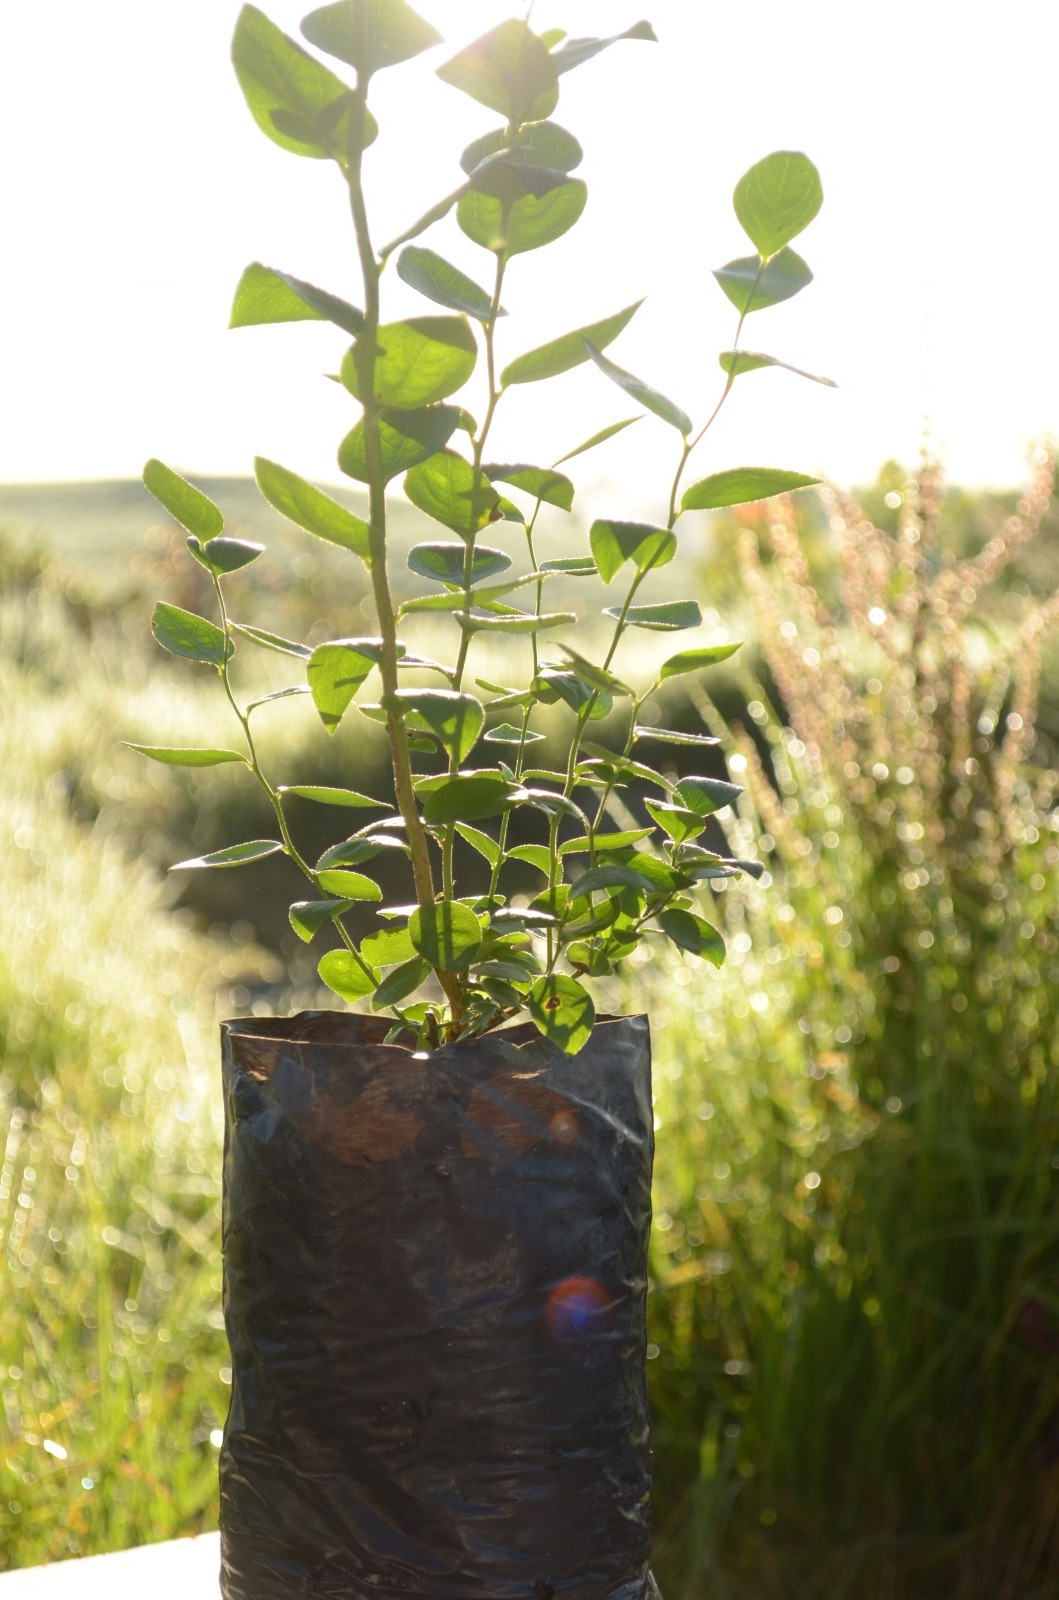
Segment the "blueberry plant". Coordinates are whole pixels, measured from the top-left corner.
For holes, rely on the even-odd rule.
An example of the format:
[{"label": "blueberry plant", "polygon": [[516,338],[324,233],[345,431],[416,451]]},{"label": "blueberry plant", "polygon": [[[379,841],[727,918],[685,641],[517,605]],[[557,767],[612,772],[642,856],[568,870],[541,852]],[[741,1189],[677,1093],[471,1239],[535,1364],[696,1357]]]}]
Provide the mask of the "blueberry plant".
[{"label": "blueberry plant", "polygon": [[[458,182],[440,201],[381,250],[373,241],[361,170],[379,129],[368,103],[373,78],[442,43],[435,29],[403,0],[340,0],[309,13],[300,28],[314,55],[249,4],[239,15],[232,48],[236,74],[254,121],[284,151],[333,164],[350,209],[362,280],[353,300],[254,262],[235,291],[233,327],[317,318],[337,326],[349,342],[338,374],[355,410],[337,452],[340,470],[367,490],[367,521],[276,461],[256,460],[257,485],[273,508],[366,567],[377,619],[376,634],[305,645],[231,617],[239,570],[260,557],[263,547],[224,534],[221,511],[199,490],[155,459],[144,470],[146,487],[187,531],[189,551],[213,579],[217,622],[163,602],[153,612],[153,634],[168,651],[215,669],[241,731],[242,750],[136,746],[146,757],[177,766],[243,763],[274,809],[277,837],[236,844],[179,866],[226,869],[284,852],[306,876],[306,898],[290,907],[290,923],[305,942],[331,927],[342,942],[319,961],[320,978],[340,997],[394,1016],[394,1032],[427,1049],[525,1014],[567,1053],[586,1041],[596,1015],[586,981],[612,973],[645,937],[658,936],[711,963],[723,961],[724,941],[700,912],[701,884],[750,869],[701,845],[707,818],[736,798],[736,786],[705,776],[671,781],[644,758],[652,743],[712,744],[707,736],[665,730],[644,707],[670,678],[707,669],[739,647],[687,642],[641,687],[619,656],[630,629],[678,633],[702,625],[693,599],[648,599],[651,578],[674,557],[681,513],[757,501],[816,481],[796,472],[740,466],[686,484],[688,462],[743,372],[784,363],[740,347],[746,317],[797,294],[812,276],[789,242],[815,217],[822,198],[817,170],[802,153],[776,152],[753,166],[735,188],[734,211],[754,250],[713,274],[739,316],[733,347],[720,354],[719,396],[704,424],[603,353],[637,313],[633,304],[502,361],[498,333],[504,290],[522,292],[522,257],[557,241],[575,226],[587,201],[578,140],[553,119],[563,77],[621,40],[654,41],[646,21],[610,38],[571,38],[558,29],[535,33],[525,18],[506,20],[439,66],[438,76],[500,118],[462,153]],[[593,520],[584,553],[557,560],[536,559],[538,517],[570,514],[576,488],[562,468],[638,419],[617,420],[549,465],[492,462],[487,445],[498,408],[514,387],[545,383],[587,362],[676,435],[675,470],[660,521]],[[306,676],[280,694],[309,693],[328,733],[351,711],[384,725],[392,758],[394,802],[349,789],[276,783],[260,764],[253,725],[277,696],[244,704],[232,668],[236,647],[281,652]],[[406,559],[428,591],[395,607],[387,535],[388,496],[396,489],[450,537],[417,543]],[[311,863],[300,851],[287,814],[291,795],[341,810],[382,812]],[[617,589],[604,611],[610,641],[591,660],[573,612],[548,608],[548,586],[558,576]],[[420,240],[450,212],[487,264],[483,285]],[[475,676],[476,645],[500,636],[525,651],[526,679],[514,687]],[[448,660],[424,659],[399,634],[417,612],[451,620]],[[569,719],[565,766],[555,771],[538,766],[539,709],[560,705]],[[384,851],[404,853],[409,867],[410,903],[385,907],[369,864]],[[380,292],[391,261],[398,277],[441,310],[384,322]],[[615,825],[613,802],[628,785],[647,790],[645,826]],[[377,904],[378,926],[357,942],[344,921],[357,901]],[[478,881],[458,881],[453,852],[459,837],[482,863]],[[531,813],[540,842],[508,846],[514,812]],[[509,863],[537,874],[537,894],[511,899]],[[592,725],[615,709],[623,719],[618,739],[600,743]]]}]

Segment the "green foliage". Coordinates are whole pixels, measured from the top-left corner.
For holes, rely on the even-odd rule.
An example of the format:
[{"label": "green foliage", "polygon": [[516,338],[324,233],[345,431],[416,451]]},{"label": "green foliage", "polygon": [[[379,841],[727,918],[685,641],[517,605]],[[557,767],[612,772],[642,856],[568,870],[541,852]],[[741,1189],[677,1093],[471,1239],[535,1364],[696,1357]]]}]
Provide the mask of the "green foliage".
[{"label": "green foliage", "polygon": [[[362,180],[362,156],[378,130],[366,103],[375,73],[413,60],[439,37],[403,0],[347,0],[315,9],[301,25],[306,42],[353,72],[349,83],[248,5],[237,21],[232,60],[253,117],[284,150],[336,163],[349,200],[361,277],[353,302],[255,261],[235,291],[232,326],[323,319],[351,337],[337,376],[357,409],[337,452],[340,470],[367,488],[367,517],[352,512],[289,469],[259,457],[255,470],[263,496],[292,523],[357,558],[369,569],[375,636],[288,638],[288,631],[231,619],[228,595],[261,548],[222,536],[221,512],[193,485],[152,461],[144,481],[189,533],[189,552],[210,576],[219,623],[165,602],[154,610],[153,632],[168,651],[215,667],[244,736],[245,756],[214,745],[136,746],[156,762],[184,766],[242,764],[256,783],[279,837],[211,850],[181,865],[230,866],[280,852],[308,881],[307,897],[290,908],[291,927],[304,943],[325,932],[343,946],[324,955],[318,972],[336,994],[390,1011],[422,1048],[492,1028],[525,1011],[560,1049],[576,1052],[590,1033],[595,1012],[580,977],[610,975],[651,935],[719,961],[724,945],[696,908],[700,885],[737,876],[745,865],[695,843],[727,790],[687,789],[633,756],[647,738],[697,748],[711,736],[662,726],[650,702],[672,677],[693,677],[737,648],[698,637],[641,684],[636,661],[616,662],[632,633],[701,630],[699,602],[646,588],[678,552],[675,524],[682,510],[739,504],[815,482],[801,474],[757,468],[718,471],[681,493],[686,466],[741,372],[785,363],[738,347],[745,312],[792,295],[810,276],[788,245],[819,209],[819,179],[807,157],[783,151],[760,162],[736,186],[734,211],[760,254],[720,269],[719,282],[741,312],[735,339],[719,356],[726,384],[699,432],[685,410],[603,354],[639,310],[640,301],[533,348],[499,369],[495,339],[505,281],[523,255],[551,245],[574,228],[587,202],[580,141],[553,119],[564,77],[621,41],[655,41],[646,21],[601,39],[536,34],[526,19],[506,19],[441,64],[439,77],[502,119],[463,150],[456,186],[377,253]],[[680,438],[679,459],[657,522],[596,518],[585,550],[537,562],[537,525],[572,510],[577,486],[559,467],[604,444],[637,418],[614,421],[552,463],[491,462],[486,451],[496,414],[510,389],[555,379],[589,362]],[[356,719],[386,731],[400,836],[364,830],[319,852],[298,845],[302,800],[340,809],[376,803],[340,782],[273,783],[255,736],[272,703],[307,693],[329,735]],[[405,499],[459,541],[417,541],[406,554],[407,567],[434,587],[395,601],[387,490],[399,480]],[[297,662],[304,680],[241,700],[232,658],[236,638]],[[561,637],[584,619],[546,597],[575,581],[619,590],[602,611],[605,643]],[[463,234],[492,255],[490,279],[480,283],[421,239],[451,212]],[[525,653],[524,688],[474,678],[471,660],[494,642]],[[444,312],[383,320],[384,269],[392,255],[401,281]],[[449,630],[447,659],[422,658],[396,633],[424,621]],[[390,905],[368,864],[387,857],[408,870],[410,905]],[[558,716],[567,746],[556,766],[532,764]],[[592,725],[615,716],[614,747],[589,742]],[[514,899],[528,869],[539,879],[532,904]],[[631,813],[644,783],[652,793],[643,829]],[[365,935],[358,915],[373,902],[382,921]],[[514,540],[515,552],[482,538],[492,528]],[[557,660],[542,653],[550,631],[560,635]],[[485,869],[467,872],[464,845]],[[461,404],[472,381],[474,416]]]}]

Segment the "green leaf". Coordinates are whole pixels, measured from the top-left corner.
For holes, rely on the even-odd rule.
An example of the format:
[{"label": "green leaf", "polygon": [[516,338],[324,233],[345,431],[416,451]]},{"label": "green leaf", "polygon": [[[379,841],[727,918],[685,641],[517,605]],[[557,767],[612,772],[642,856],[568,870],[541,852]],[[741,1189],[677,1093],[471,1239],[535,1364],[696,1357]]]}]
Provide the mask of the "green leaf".
[{"label": "green leaf", "polygon": [[378,884],[364,874],[345,869],[334,869],[321,871],[317,877],[318,885],[326,892],[352,902],[380,902],[382,898],[382,891]]},{"label": "green leaf", "polygon": [[250,702],[246,705],[245,710],[247,715],[262,706],[281,700],[297,696],[308,695],[310,691],[307,685],[294,685],[272,692]]},{"label": "green leaf", "polygon": [[751,503],[817,483],[820,479],[798,473],[776,469],[744,467],[713,474],[689,487],[682,496],[681,507],[682,511],[708,509]]},{"label": "green leaf", "polygon": [[574,711],[578,712],[596,696],[595,703],[591,715],[594,720],[599,720],[613,708],[610,695],[591,685],[578,673],[572,670],[547,665],[541,667],[534,684],[534,692],[547,703],[558,697]]},{"label": "green leaf", "polygon": [[703,919],[688,911],[679,909],[670,909],[660,913],[657,920],[663,931],[671,941],[683,949],[708,961],[717,968],[723,965],[726,952],[724,939],[719,932]]},{"label": "green leaf", "polygon": [[142,745],[124,741],[127,747],[162,764],[176,766],[202,768],[233,762],[246,762],[246,758],[236,752],[222,749],[179,747],[158,747]]},{"label": "green leaf", "polygon": [[462,629],[470,633],[482,632],[501,634],[526,635],[572,624],[577,621],[576,614],[570,612],[532,613],[510,610],[502,616],[491,616],[483,614],[459,614],[456,619]]},{"label": "green leaf", "polygon": [[574,485],[566,476],[552,469],[547,469],[521,464],[502,465],[491,464],[482,468],[489,480],[504,482],[531,495],[536,499],[568,511],[573,507]]},{"label": "green leaf", "polygon": [[604,374],[651,412],[673,427],[686,438],[692,431],[692,421],[682,409],[643,381],[603,356],[590,340],[585,339],[585,347],[588,355]]},{"label": "green leaf", "polygon": [[667,659],[663,664],[659,672],[659,682],[677,676],[700,670],[729,658],[741,647],[741,641],[735,643],[701,647],[681,652]]},{"label": "green leaf", "polygon": [[[468,323],[463,317],[430,315],[384,325],[378,329],[374,374],[375,398],[385,406],[411,412],[445,398],[463,386],[473,372],[477,357],[477,345]],[[358,359],[362,344],[359,339],[344,357],[340,371],[342,383],[355,397],[360,398]]]},{"label": "green leaf", "polygon": [[[427,248],[410,245],[403,250],[397,261],[397,273],[402,280],[431,300],[451,309],[464,312],[485,323],[492,318],[492,301],[489,293],[434,251]],[[506,315],[502,308],[498,308],[496,315]]]},{"label": "green leaf", "polygon": [[716,737],[687,732],[637,724],[634,729],[634,737],[636,741],[647,739],[684,746],[715,746],[719,742]]},{"label": "green leaf", "polygon": [[[585,363],[589,358],[586,341],[598,350],[606,347],[623,331],[642,304],[641,300],[596,323],[577,329],[528,352],[511,363],[501,374],[501,386],[539,381],[556,376]],[[622,422],[602,431],[561,459],[566,460],[589,449],[630,423]]]},{"label": "green leaf", "polygon": [[364,314],[344,300],[305,281],[254,261],[244,271],[236,289],[229,322],[229,328],[294,322],[304,320],[328,320],[354,337],[360,333],[364,325]]},{"label": "green leaf", "polygon": [[507,723],[502,723],[489,730],[484,736],[485,742],[489,742],[515,746],[541,741],[545,738],[542,734]]},{"label": "green leaf", "polygon": [[476,742],[485,721],[485,709],[474,695],[441,689],[397,690],[397,698],[408,726],[415,731],[426,730],[436,737],[448,755],[461,764]]},{"label": "green leaf", "polygon": [[764,265],[758,256],[739,258],[712,273],[726,295],[742,315],[780,303],[794,296],[813,281],[813,274],[802,258],[789,248],[785,248]]},{"label": "green leaf", "polygon": [[510,159],[523,159],[544,168],[566,173],[574,170],[583,161],[583,149],[575,137],[555,123],[545,120],[523,124],[512,135],[508,128],[495,129],[474,141],[463,153],[459,162],[463,171],[469,176],[489,157],[501,154]]},{"label": "green leaf", "polygon": [[510,18],[465,48],[438,69],[438,76],[491,109],[498,111],[514,126],[548,118],[558,101],[558,76],[552,55],[524,21]]},{"label": "green leaf", "polygon": [[186,659],[211,664],[219,667],[231,656],[232,648],[221,629],[202,617],[165,602],[157,602],[152,617],[152,632],[157,641],[170,652]]},{"label": "green leaf", "polygon": [[553,52],[552,57],[558,73],[562,74],[586,62],[612,45],[623,40],[640,40],[657,42],[657,37],[649,22],[640,21],[621,33],[605,38],[572,38]]},{"label": "green leaf", "polygon": [[445,780],[428,794],[423,809],[424,820],[432,826],[483,820],[500,814],[509,808],[519,791],[507,778],[482,775],[462,775]]},{"label": "green leaf", "polygon": [[283,149],[311,158],[348,161],[355,142],[366,148],[378,133],[374,120],[366,109],[359,139],[350,114],[352,96],[345,83],[292,40],[253,5],[245,5],[239,15],[232,44],[232,58],[236,74],[251,114],[264,133]]},{"label": "green leaf", "polygon": [[361,518],[295,473],[263,457],[256,457],[254,464],[256,481],[263,496],[277,511],[300,527],[320,538],[351,552],[367,562],[370,555],[370,538],[368,526]]},{"label": "green leaf", "polygon": [[[628,625],[656,631],[676,631],[699,626],[702,621],[701,611],[697,601],[685,600],[630,606],[624,616]],[[605,608],[605,615],[618,620],[621,615],[621,607]]]},{"label": "green leaf", "polygon": [[375,664],[375,654],[366,654],[359,646],[377,642],[353,639],[328,642],[315,648],[307,663],[307,678],[317,710],[329,734],[336,731],[347,708]]},{"label": "green leaf", "polygon": [[631,866],[619,863],[613,863],[592,868],[582,874],[571,887],[570,902],[589,897],[595,893],[616,888],[632,888],[645,893],[654,892],[655,886],[651,880]]},{"label": "green leaf", "polygon": [[359,951],[366,962],[373,967],[380,968],[404,963],[414,957],[415,950],[406,926],[382,929],[364,939]]},{"label": "green leaf", "polygon": [[204,544],[193,534],[186,540],[191,553],[208,571],[217,576],[222,576],[239,570],[257,559],[266,547],[257,543],[221,536],[209,540]]},{"label": "green leaf", "polygon": [[770,367],[782,369],[828,387],[837,387],[836,383],[828,378],[814,374],[773,357],[764,354],[742,350],[722,352],[719,356],[719,363],[723,370],[733,377],[752,371]]},{"label": "green leaf", "polygon": [[431,969],[428,963],[420,957],[416,957],[397,967],[381,982],[372,999],[372,1009],[378,1011],[398,1004],[417,989],[428,977]]},{"label": "green leaf", "polygon": [[704,830],[705,822],[695,811],[666,802],[647,799],[645,804],[648,811],[662,829],[674,843],[681,844],[698,836]]},{"label": "green leaf", "polygon": [[303,942],[309,943],[322,926],[347,909],[352,903],[346,900],[330,898],[325,900],[298,902],[290,906],[288,915],[292,929]]},{"label": "green leaf", "polygon": [[517,150],[501,152],[484,160],[471,174],[466,188],[467,192],[477,193],[496,199],[506,210],[528,195],[539,199],[569,183],[569,173],[540,165]]},{"label": "green leaf", "polygon": [[[569,451],[556,462],[556,466],[563,464],[579,455],[587,452],[611,438],[626,428],[642,419],[638,416],[633,418],[625,419],[603,428],[581,444]],[[596,347],[600,349],[600,343],[598,339],[593,341]]]},{"label": "green leaf", "polygon": [[594,690],[603,692],[619,697],[631,696],[633,691],[619,679],[608,671],[594,664],[569,645],[562,643],[559,647],[569,659],[571,665],[570,670],[583,682]]},{"label": "green leaf", "polygon": [[477,918],[469,908],[455,901],[447,900],[416,908],[410,919],[408,931],[414,947],[435,969],[454,972],[465,969],[471,962],[481,943],[481,929]]},{"label": "green leaf", "polygon": [[764,261],[773,257],[812,221],[820,209],[823,197],[819,174],[812,162],[801,152],[780,151],[773,153],[754,165],[740,180],[734,192],[733,205],[739,222]]},{"label": "green leaf", "polygon": [[230,623],[232,631],[262,647],[306,661],[311,657],[312,651],[310,646],[287,640],[281,636],[247,625]]},{"label": "green leaf", "polygon": [[464,823],[456,822],[456,832],[492,866],[496,866],[502,858],[498,843],[487,834]]},{"label": "green leaf", "polygon": [[[413,547],[407,558],[408,567],[418,574],[461,589],[464,583],[464,572],[467,550],[465,544],[443,543],[425,543]],[[506,553],[491,547],[475,545],[471,567],[471,584],[475,583],[509,569],[513,563]]]},{"label": "green leaf", "polygon": [[526,1001],[530,1016],[542,1035],[566,1054],[575,1055],[590,1038],[595,1018],[595,1008],[587,991],[573,977],[552,974],[540,978],[534,984]]},{"label": "green leaf", "polygon": [[529,193],[509,204],[479,190],[471,190],[462,196],[457,207],[457,221],[462,231],[474,242],[495,253],[508,258],[546,246],[561,237],[574,226],[583,212],[587,199],[587,188],[581,180],[571,179],[540,196]]},{"label": "green leaf", "polygon": [[144,485],[178,523],[201,540],[208,540],[221,533],[225,521],[218,507],[204,494],[160,461],[152,457],[145,465],[142,476]]},{"label": "green leaf", "polygon": [[587,834],[568,840],[559,846],[559,855],[564,856],[570,854],[581,854],[593,852],[601,854],[630,848],[651,835],[652,828],[638,829],[596,833],[590,838]]},{"label": "green leaf", "polygon": [[[383,413],[380,422],[380,447],[384,480],[387,482],[442,450],[459,424],[461,414],[458,408],[444,404],[409,411],[389,409]],[[338,465],[346,475],[362,483],[368,483],[363,419],[346,436],[339,449]]]},{"label": "green leaf", "polygon": [[592,524],[590,531],[590,545],[600,576],[608,586],[626,561],[632,560],[638,573],[663,566],[672,560],[677,550],[677,539],[669,530],[646,524],[599,519]]},{"label": "green leaf", "polygon": [[334,950],[324,955],[318,965],[318,973],[323,983],[341,998],[349,1002],[354,1002],[373,992],[377,982],[377,974],[366,971],[349,950]]},{"label": "green leaf", "polygon": [[484,476],[475,474],[474,468],[462,456],[444,449],[416,465],[407,472],[404,482],[405,494],[417,507],[467,540],[495,518],[499,498]]},{"label": "green leaf", "polygon": [[168,870],[175,871],[219,867],[231,867],[252,863],[285,850],[281,841],[267,840],[254,840],[229,847],[195,858],[191,858],[175,864]]},{"label": "green leaf", "polygon": [[508,858],[526,862],[547,877],[550,875],[551,863],[551,853],[545,845],[524,845],[515,847],[507,853]]},{"label": "green leaf", "polygon": [[290,795],[311,800],[318,803],[354,809],[385,807],[388,803],[346,788],[310,785],[279,786],[276,792],[283,796]]},{"label": "green leaf", "polygon": [[592,758],[581,762],[576,770],[579,776],[597,783],[612,783],[619,786],[638,781],[657,787],[666,793],[671,792],[673,786],[666,778],[645,764],[627,757],[620,757],[605,747],[589,741],[583,741],[581,747],[583,751],[592,753]]},{"label": "green leaf", "polygon": [[376,71],[401,63],[442,42],[441,35],[403,0],[338,0],[311,13],[300,23],[303,36],[316,47],[353,67],[366,78]]},{"label": "green leaf", "polygon": [[542,572],[551,573],[573,577],[598,576],[598,569],[594,560],[590,557],[570,557],[543,561],[539,567]]},{"label": "green leaf", "polygon": [[689,776],[677,782],[674,792],[681,804],[701,817],[705,817],[733,803],[744,791],[742,787],[716,778]]}]

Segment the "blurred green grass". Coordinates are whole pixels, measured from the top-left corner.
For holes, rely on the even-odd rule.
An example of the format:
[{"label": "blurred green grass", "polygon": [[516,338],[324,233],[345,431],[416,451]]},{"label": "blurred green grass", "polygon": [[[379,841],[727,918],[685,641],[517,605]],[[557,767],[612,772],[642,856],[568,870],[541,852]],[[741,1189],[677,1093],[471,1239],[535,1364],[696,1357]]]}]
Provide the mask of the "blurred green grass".
[{"label": "blurred green grass", "polygon": [[[911,493],[902,477],[901,508],[876,507],[876,524],[838,499],[714,533],[732,546],[727,585],[754,627],[747,663],[666,714],[711,722],[748,797],[730,842],[767,860],[772,882],[731,887],[715,903],[731,952],[720,974],[652,949],[614,1001],[653,1015],[659,1131],[650,1333],[659,1573],[665,1595],[708,1600],[1051,1600],[1059,1583],[1059,1105],[1056,1090],[1059,990],[1059,822],[1053,778],[1034,743],[1048,615],[1038,603],[1047,566],[1020,591],[1010,573],[1034,548],[1009,529],[1008,548],[972,570],[1014,509],[1000,501],[974,537],[949,538],[929,479]],[[253,832],[248,792],[223,769],[192,782],[123,751],[121,737],[229,741],[218,696],[164,660],[147,638],[148,593],[172,594],[177,547],[161,535],[119,590],[102,591],[88,565],[19,543],[0,558],[0,660],[4,917],[0,919],[0,1119],[7,1139],[0,1177],[0,1387],[4,1400],[0,1564],[12,1567],[197,1531],[215,1519],[215,1435],[227,1402],[219,1302],[219,1142],[215,1026],[219,1014],[313,1003],[314,977],[260,917],[251,875],[219,874],[232,896],[189,901],[158,875],[167,859]],[[322,782],[358,762],[382,783],[382,753],[324,738],[296,706],[266,736],[271,756]],[[333,579],[318,585],[315,552],[294,583],[292,631],[330,625]]]}]

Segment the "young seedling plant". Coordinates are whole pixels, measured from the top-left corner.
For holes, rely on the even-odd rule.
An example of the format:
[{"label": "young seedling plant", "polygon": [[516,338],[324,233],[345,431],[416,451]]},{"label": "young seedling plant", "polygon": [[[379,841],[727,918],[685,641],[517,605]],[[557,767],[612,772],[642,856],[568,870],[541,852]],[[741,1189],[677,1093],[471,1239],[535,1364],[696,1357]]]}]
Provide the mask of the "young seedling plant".
[{"label": "young seedling plant", "polygon": [[[309,646],[233,618],[229,594],[263,547],[225,535],[222,514],[204,494],[156,459],[145,466],[144,484],[188,533],[188,550],[213,579],[217,622],[162,601],[153,612],[153,634],[165,649],[215,670],[242,734],[242,749],[133,747],[157,761],[183,767],[243,763],[275,811],[276,837],[234,844],[178,868],[229,868],[283,853],[305,874],[307,897],[290,907],[290,923],[304,942],[333,927],[342,943],[319,961],[320,978],[341,998],[394,1016],[393,1034],[428,1050],[526,1014],[563,1051],[575,1053],[589,1037],[596,1011],[586,981],[613,973],[645,937],[658,936],[715,965],[724,960],[723,938],[700,913],[701,884],[751,869],[698,843],[709,817],[737,797],[736,786],[705,776],[671,781],[643,756],[649,744],[711,745],[709,737],[661,728],[643,708],[671,678],[709,668],[739,647],[687,642],[640,688],[619,657],[629,630],[695,631],[703,619],[693,599],[649,599],[651,578],[674,558],[682,513],[753,502],[816,482],[802,473],[750,466],[720,471],[685,486],[688,464],[744,372],[786,364],[740,345],[746,317],[798,294],[812,274],[789,244],[813,219],[823,199],[817,170],[802,153],[778,152],[755,164],[735,187],[734,209],[754,249],[713,274],[739,316],[715,406],[698,427],[681,407],[604,354],[639,309],[634,303],[508,360],[498,336],[504,290],[523,289],[522,258],[564,237],[585,208],[581,144],[553,119],[563,77],[620,41],[654,41],[646,21],[610,38],[570,38],[558,28],[537,34],[524,19],[506,20],[441,64],[437,75],[500,118],[462,153],[459,181],[437,204],[381,249],[374,243],[361,175],[379,130],[368,103],[373,78],[442,43],[434,28],[401,0],[340,0],[309,13],[300,26],[306,43],[341,65],[341,76],[248,4],[239,15],[232,48],[235,71],[254,121],[285,152],[334,164],[351,213],[361,276],[358,304],[258,262],[247,268],[235,292],[232,327],[312,319],[334,323],[350,341],[339,370],[356,418],[337,450],[340,470],[367,490],[367,522],[287,467],[259,457],[254,466],[261,493],[285,517],[365,565],[377,617],[376,633]],[[534,539],[542,509],[570,514],[576,488],[562,468],[639,419],[619,419],[547,466],[491,461],[488,445],[497,410],[514,387],[550,381],[588,362],[678,438],[664,521],[594,520],[583,555],[539,561]],[[249,705],[240,699],[232,659],[243,646],[282,653],[300,670],[328,733],[351,711],[384,725],[389,742],[396,804],[355,790],[276,782],[260,761],[253,728],[272,700],[307,689],[304,682]],[[395,606],[387,538],[388,495],[397,488],[448,536],[417,543],[406,559],[426,591]],[[555,575],[613,586],[617,601],[604,607],[610,642],[597,660],[575,647],[577,615],[547,605]],[[291,795],[350,812],[382,811],[312,862],[299,850],[287,811]],[[483,286],[420,240],[449,212],[487,263]],[[524,644],[528,680],[514,687],[475,676],[475,645],[498,638]],[[452,622],[447,660],[423,659],[399,636],[405,620],[423,612]],[[559,705],[570,719],[565,768],[543,769],[535,759],[541,707]],[[385,907],[369,864],[385,850],[408,858],[409,904]],[[384,322],[381,290],[388,267],[439,310]],[[614,825],[611,802],[629,784],[648,790],[646,826]],[[592,724],[617,706],[625,718],[617,749],[592,740]],[[345,921],[358,902],[378,905],[378,925],[357,943]],[[460,837],[482,862],[477,882],[457,882],[453,848]],[[514,813],[534,815],[541,842],[508,847]],[[537,894],[511,902],[511,862],[538,875]],[[523,564],[493,541],[500,533],[524,547]],[[478,382],[473,417],[461,402],[471,380]]]}]

